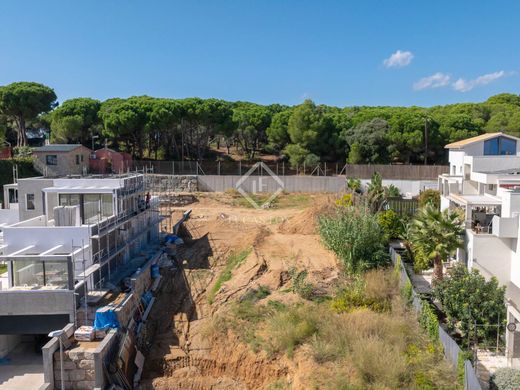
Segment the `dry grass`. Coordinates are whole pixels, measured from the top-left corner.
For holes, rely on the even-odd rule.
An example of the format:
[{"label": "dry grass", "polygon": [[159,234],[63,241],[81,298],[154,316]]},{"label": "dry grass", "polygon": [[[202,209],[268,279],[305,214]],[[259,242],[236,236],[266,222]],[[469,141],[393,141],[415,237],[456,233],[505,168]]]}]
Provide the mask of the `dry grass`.
[{"label": "dry grass", "polygon": [[308,351],[319,368],[310,372],[310,385],[317,389],[451,389],[458,388],[455,374],[449,367],[438,350],[431,348],[431,343],[419,326],[415,316],[402,301],[398,293],[398,287],[390,271],[370,271],[364,279],[365,293],[372,300],[378,299],[390,302],[388,310],[377,312],[368,308],[359,308],[346,312],[336,313],[328,303],[308,302],[284,306],[278,303],[261,304],[247,299],[235,305],[215,328],[220,332],[231,329],[245,342],[249,343],[255,351],[265,350],[274,358],[282,353],[291,358],[295,350],[302,347],[302,351]]}]

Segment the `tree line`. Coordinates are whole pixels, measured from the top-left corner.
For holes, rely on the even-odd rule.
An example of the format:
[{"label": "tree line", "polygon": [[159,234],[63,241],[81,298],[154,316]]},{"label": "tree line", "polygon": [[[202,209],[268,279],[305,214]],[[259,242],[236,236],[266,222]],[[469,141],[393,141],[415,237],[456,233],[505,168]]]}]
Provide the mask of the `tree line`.
[{"label": "tree line", "polygon": [[520,135],[520,95],[505,93],[496,95],[481,103],[463,103],[425,108],[421,107],[357,106],[345,108],[316,104],[309,99],[295,106],[277,104],[265,105],[248,102],[231,102],[213,98],[206,99],[196,98],[174,99],[137,96],[126,98],[114,98],[103,101],[90,98],[72,98],[59,105],[54,90],[47,86],[32,82],[18,82],[0,87],[0,138],[18,146],[27,145],[27,129],[44,129],[49,132],[52,143],[80,143],[90,147],[93,137],[105,140],[110,147],[130,153],[140,159],[192,160],[215,159],[215,148],[225,148],[228,155],[233,150],[245,159],[254,160],[262,154],[273,154],[293,165],[305,163],[310,167],[320,161],[359,163],[425,163],[436,164],[446,162],[445,144],[486,132],[502,131],[514,135]]}]

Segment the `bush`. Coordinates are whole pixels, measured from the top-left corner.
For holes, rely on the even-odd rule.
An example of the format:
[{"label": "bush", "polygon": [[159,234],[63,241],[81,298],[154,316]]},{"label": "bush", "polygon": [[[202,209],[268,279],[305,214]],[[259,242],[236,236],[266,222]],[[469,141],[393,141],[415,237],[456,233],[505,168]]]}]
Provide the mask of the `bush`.
[{"label": "bush", "polygon": [[432,203],[438,210],[440,207],[440,192],[437,190],[432,189],[429,189],[422,191],[419,196],[419,207],[422,207],[421,208],[425,206],[429,203]]},{"label": "bush", "polygon": [[319,232],[326,246],[333,251],[342,261],[347,272],[353,273],[388,264],[389,258],[384,246],[385,241],[384,237],[384,233],[378,222],[376,217],[363,208],[348,207],[337,210],[336,214],[323,216],[318,219],[318,224]]},{"label": "bush", "polygon": [[351,282],[332,300],[331,307],[337,312],[350,312],[356,309],[368,308],[377,312],[387,312],[391,310],[393,298],[398,294],[398,281],[391,271],[378,269],[367,272],[364,277],[357,277]]},{"label": "bush", "polygon": [[439,342],[439,324],[437,316],[430,303],[426,300],[422,300],[422,307],[419,316],[419,322],[421,326],[426,332],[430,338],[434,342]]},{"label": "bush", "polygon": [[308,274],[306,270],[301,271],[297,271],[294,267],[288,270],[288,274],[292,281],[292,291],[298,295],[302,298],[308,300],[312,298],[313,294],[314,288],[312,284],[307,282],[306,279]]},{"label": "bush", "polygon": [[273,353],[284,352],[291,358],[296,346],[302,344],[317,332],[320,316],[313,306],[303,305],[289,308],[284,311],[277,312],[267,321],[266,332],[268,336],[266,345],[268,352]]},{"label": "bush", "polygon": [[402,237],[404,232],[404,227],[405,225],[401,216],[392,210],[387,210],[377,214],[378,223],[381,227],[389,239],[396,239]]},{"label": "bush", "polygon": [[458,356],[457,367],[457,373],[458,381],[460,385],[464,385],[465,371],[465,363],[466,359],[471,361],[473,357],[472,353],[469,351],[461,351]]},{"label": "bush", "polygon": [[344,194],[341,198],[336,200],[335,202],[336,206],[341,207],[349,207],[353,205],[353,198],[352,194]]},{"label": "bush", "polygon": [[[506,314],[505,299],[505,286],[500,287],[497,279],[493,277],[488,281],[475,269],[468,271],[464,265],[459,265],[449,271],[448,277],[436,284],[433,291],[435,298],[439,300],[446,315],[448,326],[456,327],[461,334],[463,340],[467,340],[469,334],[472,339],[476,337],[478,342],[483,341],[492,344],[496,342],[497,330],[496,326],[500,318],[501,325],[505,325]],[[474,323],[478,325],[475,330]]]},{"label": "bush", "polygon": [[511,368],[500,368],[491,376],[490,385],[490,389],[495,390],[515,390],[520,389],[520,370]]}]

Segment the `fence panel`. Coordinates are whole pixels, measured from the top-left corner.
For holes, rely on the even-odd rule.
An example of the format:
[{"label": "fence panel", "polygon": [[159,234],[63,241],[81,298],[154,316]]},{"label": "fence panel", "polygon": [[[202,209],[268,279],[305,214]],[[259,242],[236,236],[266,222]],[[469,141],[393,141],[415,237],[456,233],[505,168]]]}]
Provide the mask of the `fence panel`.
[{"label": "fence panel", "polygon": [[464,385],[464,389],[467,390],[482,390],[482,388],[477,376],[473,368],[472,363],[468,360],[467,359],[464,363],[465,370]]},{"label": "fence panel", "polygon": [[[453,340],[443,328],[440,325],[438,326],[439,338],[443,346],[445,358],[448,360],[455,370],[457,370],[458,362],[458,357],[462,350],[458,344]],[[480,383],[477,377],[472,364],[469,360],[466,360],[464,364],[465,373],[464,380],[464,390],[482,390]],[[399,266],[400,276],[400,280],[401,286],[408,282],[411,282],[403,263],[401,257],[394,248],[390,247],[390,253],[392,262],[395,267]],[[422,306],[422,302],[419,296],[413,288],[412,293],[413,298],[412,305],[417,313],[420,313]]]},{"label": "fence panel", "polygon": [[461,349],[458,345],[448,334],[440,325],[439,327],[439,337],[444,349],[444,354],[446,358],[452,365],[455,369],[457,368],[459,352],[460,354]]}]

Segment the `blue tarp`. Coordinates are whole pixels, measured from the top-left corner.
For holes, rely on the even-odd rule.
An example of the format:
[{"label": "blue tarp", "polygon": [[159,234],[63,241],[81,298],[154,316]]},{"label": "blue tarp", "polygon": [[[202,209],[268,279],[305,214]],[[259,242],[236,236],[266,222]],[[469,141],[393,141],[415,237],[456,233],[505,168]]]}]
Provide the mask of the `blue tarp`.
[{"label": "blue tarp", "polygon": [[153,264],[150,269],[151,269],[151,277],[154,279],[158,278],[160,275],[159,266],[157,264]]},{"label": "blue tarp", "polygon": [[109,328],[118,328],[119,325],[115,311],[112,309],[108,310],[104,309],[100,311],[102,309],[98,309],[95,314],[94,329],[99,330],[103,330]]},{"label": "blue tarp", "polygon": [[172,243],[176,245],[181,245],[185,242],[181,238],[175,235],[171,234],[170,234],[165,237],[165,242],[168,243]]}]

